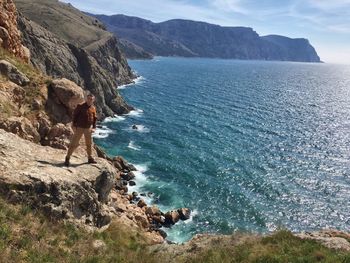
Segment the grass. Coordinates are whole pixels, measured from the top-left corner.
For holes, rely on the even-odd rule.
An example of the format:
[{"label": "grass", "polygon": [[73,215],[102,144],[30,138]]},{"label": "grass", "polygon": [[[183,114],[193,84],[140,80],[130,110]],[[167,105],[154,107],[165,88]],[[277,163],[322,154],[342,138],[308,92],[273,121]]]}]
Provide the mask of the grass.
[{"label": "grass", "polygon": [[[50,221],[39,212],[31,209],[30,207],[22,205],[12,205],[7,203],[4,199],[0,198],[0,262],[79,262],[133,262],[137,263],[142,262],[159,262],[156,257],[147,252],[144,240],[140,233],[132,233],[120,225],[113,222],[107,231],[101,233],[97,232],[91,233],[77,227],[68,223]],[[106,249],[94,249],[91,244],[96,240],[102,240],[106,245]]]},{"label": "grass", "polygon": [[[15,66],[30,79],[30,83],[25,87],[23,89],[24,94],[23,101],[16,101],[16,104],[18,104],[18,109],[21,109],[22,114],[25,116],[30,116],[34,115],[39,111],[44,110],[43,108],[38,110],[34,111],[32,107],[34,99],[43,102],[40,104],[44,105],[45,98],[47,97],[47,86],[52,80],[51,78],[43,74],[36,68],[11,54],[6,50],[0,47],[0,60],[6,60]],[[0,108],[0,115],[9,117],[14,111],[6,105]],[[0,75],[0,83],[4,83],[5,85],[8,80],[5,76]]]},{"label": "grass", "polygon": [[323,262],[328,263],[346,263],[350,262],[350,254],[343,251],[338,251],[327,248],[312,240],[303,240],[293,235],[290,231],[284,230],[280,230],[270,236],[262,237],[247,241],[234,247],[228,248],[223,248],[219,246],[210,248],[195,257],[185,262],[207,262],[234,263],[238,262],[247,263],[280,263],[284,262],[301,263]]},{"label": "grass", "polygon": [[[299,239],[286,230],[279,230],[271,236],[248,238],[242,243],[236,244],[232,235],[232,244],[217,242],[213,243],[203,251],[196,253],[191,253],[187,256],[175,257],[169,254],[150,253],[142,233],[128,229],[121,224],[113,223],[105,232],[88,232],[68,223],[50,221],[40,213],[25,205],[10,205],[4,199],[0,198],[0,262],[75,262],[105,263],[109,262],[144,263],[163,262],[163,259],[168,258],[170,262],[207,263],[234,263],[238,262],[247,263],[276,263],[280,262],[311,263],[315,262],[344,263],[350,262],[350,254],[345,252],[333,250],[325,247],[314,241]],[[92,245],[95,240],[100,240],[104,242],[106,248],[94,249]]]}]

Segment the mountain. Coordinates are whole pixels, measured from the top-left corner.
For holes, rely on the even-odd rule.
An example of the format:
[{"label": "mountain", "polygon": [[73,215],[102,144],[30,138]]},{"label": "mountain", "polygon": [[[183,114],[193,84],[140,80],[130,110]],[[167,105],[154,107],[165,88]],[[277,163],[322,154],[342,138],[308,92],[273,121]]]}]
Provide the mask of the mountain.
[{"label": "mountain", "polygon": [[23,44],[30,50],[32,64],[46,74],[55,78],[66,78],[74,82],[95,95],[99,118],[130,112],[133,108],[125,102],[116,89],[118,85],[130,83],[134,77],[125,57],[119,48],[119,44],[114,35],[104,29],[104,25],[97,20],[83,13],[69,4],[62,3],[56,0],[16,0],[15,3],[19,12],[18,22],[22,35]]},{"label": "mountain", "polygon": [[125,39],[141,47],[146,51],[154,55],[165,56],[204,57],[220,58],[243,59],[272,60],[314,62],[320,62],[320,59],[315,50],[306,39],[293,39],[282,36],[270,36],[260,37],[252,28],[246,27],[225,27],[207,23],[188,20],[176,19],[158,23],[147,20],[141,18],[122,15],[114,15],[110,16],[102,15],[93,15],[105,24],[107,29],[115,34],[121,39]]}]

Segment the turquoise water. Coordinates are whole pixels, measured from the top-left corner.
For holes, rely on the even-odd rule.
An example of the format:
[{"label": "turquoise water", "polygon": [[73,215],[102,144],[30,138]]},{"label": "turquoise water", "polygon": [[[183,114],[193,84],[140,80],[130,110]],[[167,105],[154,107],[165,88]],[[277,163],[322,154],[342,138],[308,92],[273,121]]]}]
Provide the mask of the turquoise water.
[{"label": "turquoise water", "polygon": [[[150,61],[129,61],[130,65],[141,77],[135,85],[124,86],[120,91],[129,103],[139,109],[126,116],[107,119],[95,141],[102,146],[112,155],[121,155],[131,162],[138,165],[137,187],[132,189],[141,193],[153,192],[154,196],[146,201],[159,205],[164,210],[181,207],[190,207],[194,213],[189,221],[182,222],[167,230],[170,240],[181,242],[187,240],[197,233],[230,233],[237,231],[269,232],[279,227],[285,227],[293,231],[310,230],[330,227],[350,231],[350,67],[341,65],[225,60],[213,59],[157,58]],[[137,130],[130,129],[133,124],[139,125]]]}]

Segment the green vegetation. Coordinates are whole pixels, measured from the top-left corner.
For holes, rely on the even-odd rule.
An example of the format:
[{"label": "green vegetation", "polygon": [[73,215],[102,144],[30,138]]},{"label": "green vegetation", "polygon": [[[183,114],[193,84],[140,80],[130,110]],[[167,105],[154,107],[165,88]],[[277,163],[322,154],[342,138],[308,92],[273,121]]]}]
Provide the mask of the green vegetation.
[{"label": "green vegetation", "polygon": [[[146,246],[142,235],[138,233],[132,233],[118,224],[112,224],[107,231],[100,233],[90,233],[71,224],[67,223],[50,221],[39,212],[32,209],[26,206],[10,205],[0,198],[0,262],[75,262],[138,262],[159,262],[156,258],[148,253],[145,248]],[[105,247],[94,249],[92,243],[97,240],[101,240],[105,243]]]},{"label": "green vegetation", "polygon": [[[169,258],[175,262],[211,263],[218,262],[222,263],[231,262],[257,263],[296,262],[310,263],[314,262],[345,263],[350,262],[350,254],[329,249],[313,241],[303,240],[293,236],[289,231],[281,230],[269,237],[252,237],[245,239],[244,243],[236,244],[232,236],[232,243],[223,245],[219,242],[213,243],[206,250],[174,259],[173,255],[167,255],[149,252],[142,234],[137,232],[132,232],[119,224],[113,223],[105,232],[88,232],[68,223],[50,221],[38,211],[33,211],[30,207],[23,205],[10,205],[4,199],[0,198],[0,262],[112,262],[129,262],[133,263],[164,262],[160,259]],[[93,243],[97,240],[103,241],[105,245],[101,248],[94,248]]]},{"label": "green vegetation", "polygon": [[[8,97],[2,95],[0,90],[0,118],[6,118],[12,116],[19,115],[23,115],[29,118],[37,113],[37,111],[42,109],[33,110],[32,106],[34,100],[40,101],[43,106],[44,104],[45,98],[47,95],[47,85],[51,82],[51,78],[43,74],[38,70],[31,65],[26,63],[20,59],[11,54],[3,48],[0,48],[0,60],[5,60],[9,62],[18,68],[22,72],[30,79],[30,83],[24,88],[18,87],[10,91],[10,90],[5,91],[5,93],[10,94]],[[7,80],[6,76],[0,75],[0,89],[6,87],[8,79]],[[11,101],[8,100],[10,96]]]},{"label": "green vegetation", "polygon": [[344,263],[350,262],[350,253],[337,251],[327,248],[312,240],[303,240],[292,235],[292,233],[286,230],[278,230],[274,235],[248,240],[243,243],[230,248],[222,248],[218,245],[210,248],[206,251],[187,262],[217,262],[224,263],[228,262],[233,263],[239,262],[250,263],[277,263],[281,262],[302,263],[324,262],[335,263],[341,262]]}]

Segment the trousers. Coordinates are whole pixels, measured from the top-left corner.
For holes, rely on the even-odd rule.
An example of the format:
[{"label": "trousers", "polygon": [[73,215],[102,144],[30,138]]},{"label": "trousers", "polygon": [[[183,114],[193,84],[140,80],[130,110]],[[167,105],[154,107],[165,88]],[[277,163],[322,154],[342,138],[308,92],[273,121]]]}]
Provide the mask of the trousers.
[{"label": "trousers", "polygon": [[84,128],[76,127],[71,141],[68,149],[67,156],[69,158],[79,145],[80,140],[82,136],[83,135],[84,135],[86,147],[86,151],[89,158],[92,157],[92,133],[91,128]]}]

